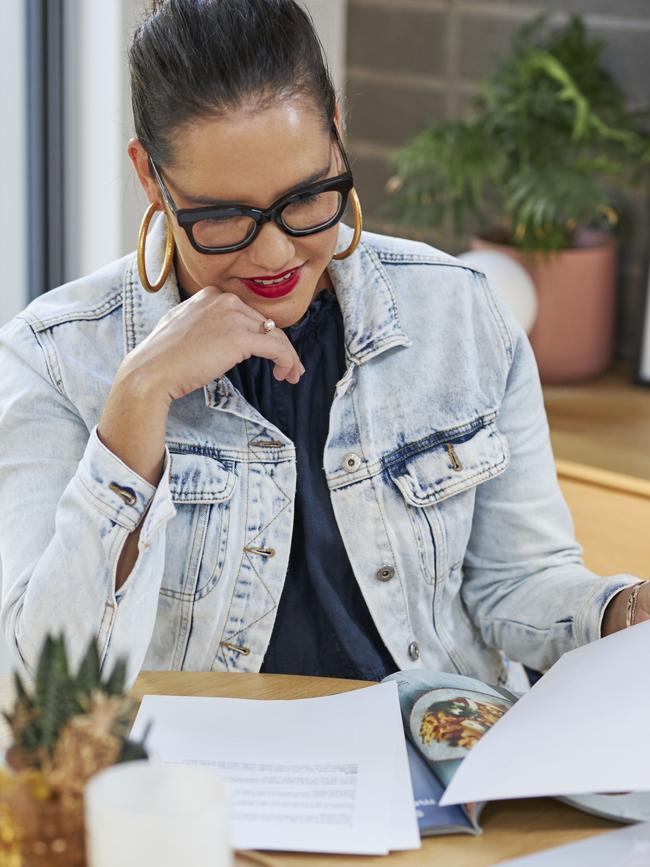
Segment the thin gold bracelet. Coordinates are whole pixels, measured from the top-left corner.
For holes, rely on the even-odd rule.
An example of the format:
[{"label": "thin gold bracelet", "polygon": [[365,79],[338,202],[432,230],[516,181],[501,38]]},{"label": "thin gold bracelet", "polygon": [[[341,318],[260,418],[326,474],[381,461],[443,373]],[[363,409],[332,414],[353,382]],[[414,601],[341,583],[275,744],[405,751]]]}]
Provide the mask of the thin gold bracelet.
[{"label": "thin gold bracelet", "polygon": [[627,601],[625,624],[626,628],[635,625],[635,620],[637,601],[639,593],[642,587],[650,582],[646,581],[637,582],[633,589]]}]

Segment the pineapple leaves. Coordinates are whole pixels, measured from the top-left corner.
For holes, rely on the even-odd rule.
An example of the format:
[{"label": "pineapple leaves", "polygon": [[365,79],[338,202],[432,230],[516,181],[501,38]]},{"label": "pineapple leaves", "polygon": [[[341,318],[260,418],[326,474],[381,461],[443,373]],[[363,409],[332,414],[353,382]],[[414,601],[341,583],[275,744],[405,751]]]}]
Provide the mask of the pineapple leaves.
[{"label": "pineapple leaves", "polygon": [[101,676],[100,672],[101,666],[97,644],[94,639],[90,643],[78,669],[75,686],[78,695],[88,697],[91,695],[92,691],[98,688],[101,682]]},{"label": "pineapple leaves", "polygon": [[127,669],[127,664],[125,659],[118,659],[115,664],[111,673],[107,680],[102,684],[102,688],[108,695],[117,696],[124,694],[126,681]]},{"label": "pineapple leaves", "polygon": [[123,743],[119,756],[116,763],[119,763],[143,759],[147,759],[148,755],[144,746],[143,743],[137,743],[126,739]]},{"label": "pineapple leaves", "polygon": [[12,730],[15,743],[20,749],[26,762],[33,767],[38,767],[46,756],[51,756],[61,733],[73,717],[78,717],[88,712],[99,693],[109,697],[121,698],[125,691],[127,667],[125,659],[118,660],[107,679],[102,680],[101,661],[97,643],[94,639],[89,643],[75,675],[70,670],[64,637],[48,635],[43,644],[35,672],[33,692],[30,694],[19,676],[15,674],[15,687],[16,697],[13,712],[4,714]]},{"label": "pineapple leaves", "polygon": [[56,638],[48,636],[42,649],[37,668],[35,680],[35,690],[33,698],[36,715],[31,724],[31,736],[40,740],[39,746],[48,752],[52,749],[61,730],[70,718],[81,711],[82,707],[76,695],[75,683],[70,676],[66,650],[63,635]]}]

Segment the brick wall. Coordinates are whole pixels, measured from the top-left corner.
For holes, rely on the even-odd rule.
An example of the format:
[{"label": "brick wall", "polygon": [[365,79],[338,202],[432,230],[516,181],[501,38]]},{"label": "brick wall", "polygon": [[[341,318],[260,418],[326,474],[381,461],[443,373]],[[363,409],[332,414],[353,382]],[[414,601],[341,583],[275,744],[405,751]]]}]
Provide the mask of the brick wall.
[{"label": "brick wall", "polygon": [[[570,11],[583,14],[590,31],[605,41],[604,60],[623,87],[632,106],[639,107],[650,104],[650,0],[468,0],[349,0],[347,28],[347,133],[355,176],[369,230],[416,235],[403,228],[391,225],[385,209],[385,184],[392,172],[386,156],[433,120],[460,117],[470,112],[478,80],[492,69],[498,56],[507,50],[511,34],[521,23],[544,11],[561,22]],[[634,353],[650,234],[647,193],[641,191],[628,202],[631,231],[622,243],[617,338],[618,354],[629,357]],[[467,241],[452,238],[437,230],[417,236],[454,253],[467,248]]]}]

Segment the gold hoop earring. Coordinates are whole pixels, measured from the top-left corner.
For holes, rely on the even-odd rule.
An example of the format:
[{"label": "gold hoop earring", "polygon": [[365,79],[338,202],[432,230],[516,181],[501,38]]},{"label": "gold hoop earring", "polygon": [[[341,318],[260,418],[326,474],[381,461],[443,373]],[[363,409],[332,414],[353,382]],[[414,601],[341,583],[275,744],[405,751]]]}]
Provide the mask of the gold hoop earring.
[{"label": "gold hoop earring", "polygon": [[149,280],[146,272],[145,253],[146,241],[149,225],[154,215],[158,210],[158,204],[152,203],[147,209],[142,220],[139,232],[137,250],[137,261],[139,277],[143,287],[148,293],[154,293],[160,290],[166,281],[172,266],[175,244],[167,213],[165,211],[166,229],[166,242],[164,258],[162,268],[157,280],[152,284]]},{"label": "gold hoop earring", "polygon": [[363,228],[363,217],[360,202],[356,191],[353,187],[349,194],[352,202],[355,221],[353,238],[348,248],[342,252],[338,253],[333,256],[333,260],[342,260],[347,258],[352,255],[356,249],[360,241]]}]

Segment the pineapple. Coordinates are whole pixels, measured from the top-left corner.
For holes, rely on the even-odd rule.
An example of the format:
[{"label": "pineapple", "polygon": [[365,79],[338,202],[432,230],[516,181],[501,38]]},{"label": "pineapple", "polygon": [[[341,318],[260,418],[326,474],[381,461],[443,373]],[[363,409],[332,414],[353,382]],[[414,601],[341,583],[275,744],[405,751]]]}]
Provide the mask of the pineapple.
[{"label": "pineapple", "polygon": [[127,760],[147,757],[143,745],[128,742],[128,733],[134,705],[124,693],[126,670],[125,661],[119,660],[107,678],[102,678],[98,648],[94,639],[90,644],[75,675],[70,672],[64,639],[47,636],[38,661],[33,692],[29,693],[19,675],[15,675],[16,699],[12,712],[3,714],[11,727],[14,743],[7,753],[7,764],[27,782],[36,773],[49,797],[62,799],[81,798],[85,784],[95,773],[110,765]]}]

